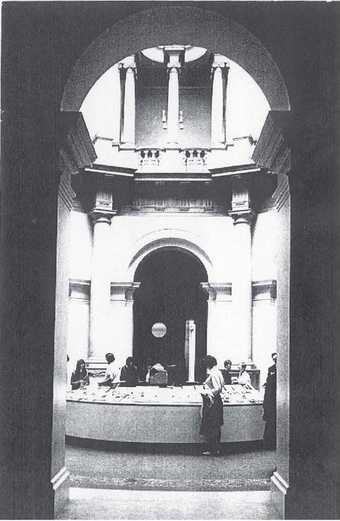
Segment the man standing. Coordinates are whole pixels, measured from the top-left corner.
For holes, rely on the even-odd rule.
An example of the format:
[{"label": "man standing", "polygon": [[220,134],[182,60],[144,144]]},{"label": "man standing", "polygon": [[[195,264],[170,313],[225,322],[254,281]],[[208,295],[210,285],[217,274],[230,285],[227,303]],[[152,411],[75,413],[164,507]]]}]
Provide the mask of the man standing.
[{"label": "man standing", "polygon": [[264,441],[264,447],[271,450],[276,450],[276,368],[278,354],[275,351],[271,356],[274,363],[273,365],[269,367],[268,372],[266,383],[264,384],[265,388],[265,391],[263,403],[263,420],[266,422],[263,439]]},{"label": "man standing", "polygon": [[231,379],[231,375],[230,371],[231,371],[232,364],[231,360],[225,360],[224,363],[224,369],[221,371],[224,379],[224,383],[225,385],[229,385],[232,383]]}]

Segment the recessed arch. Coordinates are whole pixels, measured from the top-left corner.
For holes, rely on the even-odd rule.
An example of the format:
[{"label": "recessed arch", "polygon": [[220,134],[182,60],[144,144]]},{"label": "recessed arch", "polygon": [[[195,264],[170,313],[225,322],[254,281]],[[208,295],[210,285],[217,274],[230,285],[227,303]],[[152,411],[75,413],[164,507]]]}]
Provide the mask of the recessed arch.
[{"label": "recessed arch", "polygon": [[129,273],[129,279],[134,280],[135,273],[139,265],[143,260],[147,256],[154,251],[165,248],[175,248],[179,250],[188,252],[198,259],[206,271],[208,277],[208,281],[212,279],[212,264],[210,259],[206,252],[196,244],[186,239],[178,237],[162,237],[150,241],[138,248],[133,254],[129,263],[128,269]]},{"label": "recessed arch", "polygon": [[290,106],[286,85],[277,66],[269,52],[257,38],[243,26],[229,18],[220,16],[208,10],[186,6],[159,6],[154,8],[143,11],[119,21],[96,38],[80,57],[76,63],[65,87],[61,105],[62,110],[79,110],[83,100],[92,86],[106,70],[121,59],[136,52],[141,49],[149,48],[161,44],[181,43],[204,47],[216,52],[222,53],[245,69],[259,85],[267,99],[272,110],[289,110]]}]

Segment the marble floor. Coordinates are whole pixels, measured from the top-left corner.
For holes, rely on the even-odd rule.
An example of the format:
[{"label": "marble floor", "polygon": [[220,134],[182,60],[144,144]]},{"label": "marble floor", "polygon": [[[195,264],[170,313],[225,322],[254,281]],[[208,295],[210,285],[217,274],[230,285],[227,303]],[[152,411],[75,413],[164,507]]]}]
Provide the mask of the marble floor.
[{"label": "marble floor", "polygon": [[56,519],[88,519],[95,520],[99,519],[126,520],[175,520],[246,519],[263,520],[278,519],[277,514],[270,502],[270,491],[208,491],[204,492],[184,491],[125,490],[117,490],[81,488],[70,488],[70,502]]}]

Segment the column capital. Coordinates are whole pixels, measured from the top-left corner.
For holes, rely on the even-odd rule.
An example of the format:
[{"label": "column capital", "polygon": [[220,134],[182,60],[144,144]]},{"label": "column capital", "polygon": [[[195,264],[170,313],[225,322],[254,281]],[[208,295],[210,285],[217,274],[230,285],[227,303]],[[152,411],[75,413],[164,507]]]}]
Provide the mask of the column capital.
[{"label": "column capital", "polygon": [[231,209],[228,213],[234,220],[234,224],[251,224],[255,216],[255,212],[251,206],[251,200],[250,195],[249,184],[247,180],[240,176],[234,178],[232,182],[232,190]]},{"label": "column capital", "polygon": [[141,282],[111,282],[110,286],[111,288],[111,300],[118,301],[125,301],[125,303],[132,302],[134,301],[134,294],[136,290],[141,286]]},{"label": "column capital", "polygon": [[256,214],[255,213],[252,209],[248,209],[246,210],[236,210],[234,211],[232,210],[228,212],[228,215],[233,218],[234,224],[233,222],[234,225],[241,224],[246,224],[250,225],[252,224]]},{"label": "column capital", "polygon": [[208,297],[208,301],[231,301],[232,289],[232,283],[229,282],[225,283],[215,283],[203,282],[199,284]]},{"label": "column capital", "polygon": [[116,211],[107,211],[94,208],[89,214],[93,224],[102,223],[111,224],[112,217],[116,214]]},{"label": "column capital", "polygon": [[105,223],[110,224],[113,216],[116,215],[117,211],[114,207],[113,199],[113,195],[109,188],[105,186],[102,181],[97,189],[94,203],[93,207],[89,214],[94,224],[97,223]]},{"label": "column capital", "polygon": [[175,45],[164,46],[164,52],[166,64],[167,68],[171,70],[173,68],[180,69],[182,65],[184,58],[185,46]]},{"label": "column capital", "polygon": [[228,69],[229,71],[229,67],[228,62],[227,62],[225,57],[217,53],[213,55],[213,61],[211,67],[211,69],[212,73],[215,69],[219,68],[223,70]]}]

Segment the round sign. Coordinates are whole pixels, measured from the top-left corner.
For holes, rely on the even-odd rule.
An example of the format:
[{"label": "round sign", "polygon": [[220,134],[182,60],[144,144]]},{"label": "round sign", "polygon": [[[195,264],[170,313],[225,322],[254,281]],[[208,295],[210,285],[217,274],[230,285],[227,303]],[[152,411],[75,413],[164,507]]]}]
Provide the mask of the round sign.
[{"label": "round sign", "polygon": [[161,338],[165,336],[167,331],[167,328],[165,324],[160,322],[156,322],[158,323],[153,324],[152,328],[152,332],[153,336],[157,338]]}]

